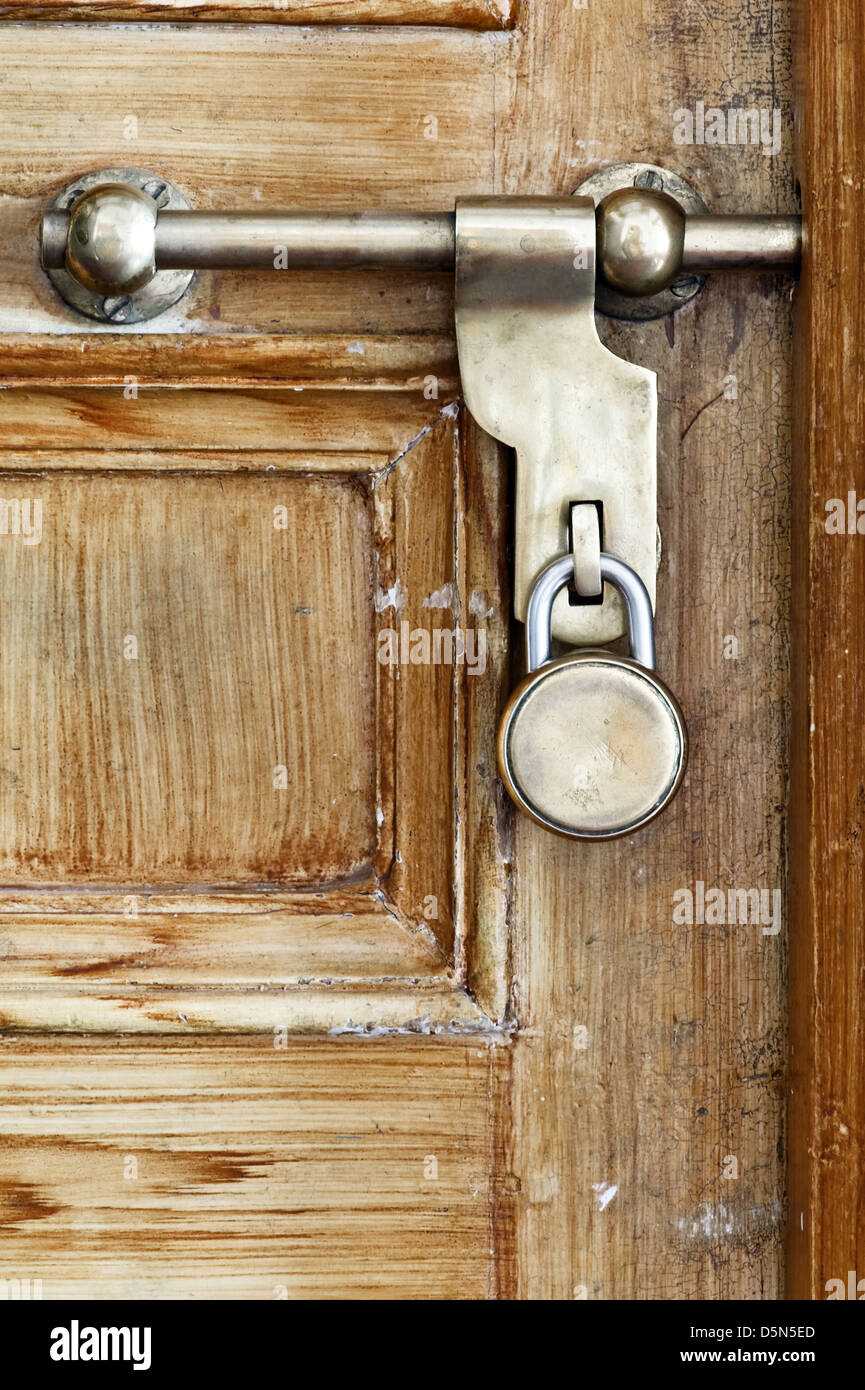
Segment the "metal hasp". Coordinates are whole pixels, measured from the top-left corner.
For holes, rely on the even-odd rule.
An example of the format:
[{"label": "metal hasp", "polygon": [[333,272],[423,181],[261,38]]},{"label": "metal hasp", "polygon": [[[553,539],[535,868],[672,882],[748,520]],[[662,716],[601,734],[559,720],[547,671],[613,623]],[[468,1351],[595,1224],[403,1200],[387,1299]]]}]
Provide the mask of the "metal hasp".
[{"label": "metal hasp", "polygon": [[[655,372],[619,358],[602,346],[595,327],[595,210],[591,198],[509,198],[460,199],[456,211],[456,334],[463,390],[469,410],[488,433],[515,448],[517,469],[514,604],[517,618],[525,622],[531,591],[551,558],[570,551],[569,516],[572,503],[591,502],[601,505],[603,547],[637,571],[654,604],[656,561],[656,470],[657,392]],[[571,603],[568,591],[559,592],[552,609],[552,636],[573,646],[610,643],[628,630],[627,615],[620,593],[607,583],[602,602]]]},{"label": "metal hasp", "polygon": [[[618,165],[591,174],[575,196],[460,199],[455,212],[201,212],[190,210],[181,192],[160,175],[120,166],[84,174],[50,199],[42,220],[41,259],[56,289],[73,309],[121,328],[164,314],[186,291],[196,268],[353,269],[383,267],[456,272],[456,330],[464,393],[471,412],[488,431],[517,450],[516,615],[524,621],[530,588],[551,555],[572,551],[576,573],[594,561],[570,523],[576,504],[593,503],[601,516],[602,543],[638,572],[654,602],[656,542],[656,385],[654,373],[616,357],[602,346],[594,327],[595,308],[637,319],[671,311],[699,288],[697,272],[720,268],[793,269],[799,260],[802,233],[800,218],[712,217],[697,193],[668,172],[649,165]],[[608,584],[599,595],[583,586],[557,596],[553,614],[552,635],[571,644],[608,643],[625,632],[625,613],[620,595]]]}]

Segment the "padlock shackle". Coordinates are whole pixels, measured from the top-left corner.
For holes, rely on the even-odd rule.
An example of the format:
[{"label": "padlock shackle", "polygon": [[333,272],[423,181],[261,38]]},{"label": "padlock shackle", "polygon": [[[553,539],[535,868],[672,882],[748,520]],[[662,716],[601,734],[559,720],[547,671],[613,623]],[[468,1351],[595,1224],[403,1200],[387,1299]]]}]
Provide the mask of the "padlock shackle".
[{"label": "padlock shackle", "polygon": [[[602,552],[600,556],[600,572],[602,580],[611,583],[624,597],[628,613],[630,650],[631,657],[648,670],[655,670],[655,649],[652,604],[646,587],[637,572],[615,556]],[[565,555],[554,561],[543,570],[533,588],[528,607],[526,623],[528,670],[533,671],[550,660],[552,606],[557,595],[574,577],[573,555]]]}]

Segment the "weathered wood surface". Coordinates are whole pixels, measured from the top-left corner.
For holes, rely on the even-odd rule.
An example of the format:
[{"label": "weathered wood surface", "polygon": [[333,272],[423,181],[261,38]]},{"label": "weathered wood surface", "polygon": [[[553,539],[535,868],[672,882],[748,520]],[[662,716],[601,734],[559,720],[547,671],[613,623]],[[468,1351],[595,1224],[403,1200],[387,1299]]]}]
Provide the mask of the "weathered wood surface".
[{"label": "weathered wood surface", "polygon": [[[797,164],[809,232],[796,323],[797,406],[794,505],[795,558],[791,798],[791,1039],[789,1296],[803,1298],[848,1297],[850,1270],[863,1298],[865,1274],[865,1084],[860,1056],[865,1012],[865,882],[862,851],[863,817],[862,731],[865,726],[864,636],[865,546],[857,500],[863,493],[862,439],[865,423],[860,366],[865,348],[865,311],[861,269],[865,243],[861,201],[865,146],[860,97],[865,16],[854,0],[832,0],[827,4],[804,3],[798,43],[797,101],[802,119]],[[840,535],[827,533],[829,499],[838,499],[845,509]]]},{"label": "weathered wood surface", "polygon": [[[6,885],[145,885],[300,886],[352,879],[368,869],[377,846],[374,621],[371,603],[371,515],[364,487],[358,480],[234,476],[228,494],[221,478],[138,475],[80,478],[59,474],[35,481],[43,518],[38,546],[9,535],[0,551],[0,587],[16,599],[7,605],[2,642],[5,676],[0,693],[7,789],[0,807],[0,877]],[[274,529],[277,509],[286,509],[286,526]],[[5,495],[25,490],[7,476]]]},{"label": "weathered wood surface", "polygon": [[[783,888],[787,652],[789,283],[750,279],[713,285],[672,321],[643,327],[602,328],[622,354],[659,371],[661,527],[665,547],[659,590],[660,670],[680,696],[692,730],[693,752],[688,782],[674,810],[632,842],[570,847],[504,814],[490,772],[490,715],[499,698],[508,651],[503,476],[496,451],[463,433],[457,485],[470,508],[458,573],[489,597],[497,680],[455,694],[473,740],[454,756],[458,835],[454,862],[457,970],[462,960],[481,1009],[456,985],[469,1027],[498,1016],[512,970],[516,1038],[496,1054],[507,1060],[508,1076],[462,1095],[459,1123],[478,1134],[486,1106],[488,1221],[423,1248],[430,1290],[525,1297],[775,1297],[779,1289],[782,1182],[785,935],[763,935],[760,925],[680,926],[673,921],[673,893],[703,881],[708,887]],[[674,1],[629,0],[612,10],[560,1],[525,5],[511,33],[106,30],[95,52],[87,31],[42,26],[8,31],[5,94],[18,119],[1,127],[0,164],[6,173],[0,212],[9,255],[1,272],[0,325],[12,336],[6,369],[18,388],[0,393],[10,468],[56,469],[60,442],[87,488],[103,468],[141,473],[278,466],[282,458],[309,461],[336,480],[366,471],[383,477],[399,452],[440,414],[450,380],[433,411],[418,391],[428,344],[433,375],[450,373],[451,280],[446,276],[200,276],[192,297],[147,336],[90,329],[59,304],[34,263],[34,232],[45,195],[84,169],[122,157],[173,177],[197,206],[446,207],[466,192],[567,193],[597,164],[617,159],[651,159],[689,177],[719,211],[794,211],[789,120],[789,3],[713,0],[685,11]],[[780,108],[784,145],[769,159],[757,147],[676,146],[674,111],[703,101]],[[335,1226],[323,1212],[307,1228],[295,1216],[279,1229],[307,1232],[306,1285],[356,1290],[356,1265],[336,1271],[327,1234],[360,1207],[361,1169],[346,1177],[358,1208],[334,1189]],[[363,1088],[371,1057],[402,1057],[403,1039],[299,1054],[326,1105],[329,1086],[348,1097]],[[435,1040],[411,1043],[411,1066],[392,1072],[394,1107],[420,1086],[429,1113],[447,1129],[449,1077],[436,1072]],[[231,1027],[224,998],[165,989],[152,1006],[152,1027]],[[338,951],[342,966],[367,974],[362,1027],[399,1025],[376,981],[375,950],[391,961],[397,948],[379,922],[379,944]],[[69,1084],[114,1087],[113,1057],[138,1058],[136,1044],[105,1039],[76,1041]],[[379,1264],[374,1292],[393,1288],[399,1261],[378,1220],[352,1227]],[[141,354],[148,389],[122,411],[112,373],[136,372],[124,343],[135,335],[154,342]],[[60,1017],[43,932],[34,933],[28,968],[42,978],[41,1027]],[[219,1251],[234,1289],[261,1296],[247,1281],[246,1262],[254,1252],[236,1233]],[[73,1026],[91,1027],[91,1011],[124,1017],[79,984]],[[302,967],[291,927],[273,949],[286,982]],[[478,940],[476,912],[512,924],[512,963],[501,935]],[[61,959],[87,961],[90,923],[75,921]],[[219,1085],[219,1051],[201,1048],[195,1086]],[[196,951],[185,923],[175,932],[176,968],[195,970]],[[138,1066],[134,1096],[161,1095],[166,1057],[157,1075]],[[206,1135],[225,1121],[182,1109],[174,1121]],[[369,366],[348,363],[353,335],[374,335]],[[51,1040],[18,1044],[50,1076]],[[326,380],[323,334],[335,334],[336,376]],[[414,1026],[448,1026],[451,998]],[[138,143],[122,143],[123,117],[138,112]],[[492,1247],[495,1273],[462,1277]],[[279,1142],[291,1146],[296,1118],[279,1112]],[[225,956],[230,979],[250,978],[234,949]],[[438,511],[428,520],[432,553],[442,555]],[[256,1006],[258,1027],[271,1027],[269,994]],[[319,76],[326,61],[331,104],[322,111]],[[438,141],[424,139],[424,116],[438,115]],[[200,1263],[181,1288],[208,1288]],[[414,1194],[406,1198],[411,1233],[422,1210]],[[128,1278],[148,1280],[147,1247]],[[146,959],[166,970],[165,953],[142,946]],[[725,637],[737,637],[737,659],[725,659]],[[215,943],[229,928],[214,913]],[[293,333],[318,345],[286,347]],[[259,339],[245,361],[241,337]]]},{"label": "weathered wood surface", "polygon": [[[193,353],[184,335],[86,333],[57,335],[3,334],[0,386],[89,387],[118,391],[130,399],[128,387],[165,389],[174,387],[264,391],[290,388],[406,392],[417,396],[434,376],[440,399],[458,395],[459,381],[453,334],[327,334],[210,335],[196,340]],[[122,439],[119,416],[114,428]]]},{"label": "weathered wood surface", "polygon": [[[783,888],[789,556],[790,282],[745,278],[711,282],[698,302],[662,324],[601,329],[613,349],[659,372],[661,565],[658,602],[659,670],[681,700],[691,732],[691,765],[681,797],[659,822],[637,836],[607,845],[567,845],[518,819],[515,846],[515,1010],[521,1026],[515,1041],[510,1167],[518,1185],[514,1280],[521,1296],[611,1298],[777,1298],[783,1225],[783,1166],[785,933],[765,937],[760,926],[684,926],[673,923],[674,892],[695,886]],[[795,211],[790,160],[789,5],[762,0],[744,9],[736,0],[686,7],[631,0],[610,10],[541,3],[521,12],[526,31],[514,65],[511,114],[496,157],[499,185],[504,192],[569,190],[599,162],[639,159],[670,167],[695,183],[716,211]],[[697,102],[781,110],[783,150],[771,158],[752,146],[684,146],[673,141],[674,112]],[[738,637],[738,659],[724,660],[724,635]],[[724,1179],[725,1155],[736,1157],[738,1178]]]},{"label": "weathered wood surface", "polygon": [[238,24],[363,25],[429,25],[484,30],[505,28],[513,25],[517,0],[269,0],[168,0],[27,0],[0,6],[0,21],[116,21],[128,23],[150,21],[178,23],[207,21]]},{"label": "weathered wood surface", "polygon": [[0,1042],[0,1270],[5,1280],[41,1279],[43,1298],[280,1299],[310,1298],[475,1299],[494,1295],[489,1255],[495,1164],[494,1102],[503,1080],[504,1048],[475,1041],[423,1039],[293,1041],[283,1050],[271,1039],[103,1040],[7,1037]]},{"label": "weathered wood surface", "polygon": [[[16,595],[2,645],[9,673],[2,692],[2,723],[9,745],[0,820],[2,954],[0,1016],[8,1027],[141,1030],[400,1027],[484,1028],[507,1008],[505,958],[506,904],[494,894],[479,904],[465,900],[461,863],[474,861],[473,829],[462,802],[497,817],[489,776],[467,745],[462,705],[476,681],[494,712],[506,678],[507,640],[501,605],[479,583],[502,569],[502,532],[489,527],[488,496],[504,475],[498,454],[478,453],[469,496],[461,479],[459,422],[453,406],[424,399],[414,376],[344,382],[337,349],[332,389],[287,388],[288,418],[271,452],[235,455],[133,449],[147,403],[160,396],[176,436],[192,391],[145,389],[137,400],[109,388],[52,391],[51,399],[74,411],[87,443],[110,438],[112,449],[66,450],[5,451],[4,497],[40,507],[40,539],[9,535],[0,554],[5,590]],[[381,665],[381,641],[467,624],[499,631],[494,660],[475,673],[455,663]],[[354,458],[294,452],[305,442],[335,441],[337,406],[355,443]],[[203,388],[200,417],[222,442],[219,388]],[[274,396],[247,389],[224,399],[246,401],[254,418]],[[2,393],[9,411],[34,398],[21,387]]]},{"label": "weathered wood surface", "polygon": [[[176,183],[196,209],[317,208],[337,211],[365,207],[449,209],[460,195],[485,192],[495,183],[496,66],[511,36],[422,29],[310,29],[198,26],[179,28],[50,25],[2,27],[0,234],[5,250],[0,269],[0,333],[106,333],[63,304],[38,265],[38,227],[46,199],[84,172],[125,163],[153,170]],[[452,331],[452,275],[368,273],[280,274],[266,272],[200,274],[180,303],[142,331],[206,335],[343,332],[352,334]]]}]

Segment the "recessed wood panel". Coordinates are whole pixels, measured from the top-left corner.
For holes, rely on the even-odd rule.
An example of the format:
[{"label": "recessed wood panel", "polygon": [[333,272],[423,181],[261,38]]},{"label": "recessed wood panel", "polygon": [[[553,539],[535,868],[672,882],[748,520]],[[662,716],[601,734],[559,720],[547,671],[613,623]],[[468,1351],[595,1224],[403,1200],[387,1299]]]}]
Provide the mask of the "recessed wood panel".
[{"label": "recessed wood panel", "polygon": [[274,1300],[304,1298],[483,1299],[493,1293],[489,1248],[493,1201],[494,1100],[503,1083],[504,1049],[475,1039],[297,1040],[277,1049],[273,1039],[153,1039],[140,1041],[34,1038],[0,1041],[0,1245],[4,1278],[41,1280],[42,1298],[190,1298]]},{"label": "recessed wood panel", "polygon": [[[22,441],[5,451],[0,493],[8,534],[0,536],[0,584],[15,597],[0,645],[9,672],[0,699],[8,784],[0,812],[0,1021],[26,1028],[186,1031],[190,1028],[349,1032],[381,1027],[477,1029],[506,1008],[504,901],[469,902],[465,865],[474,862],[474,835],[463,809],[470,795],[483,808],[491,789],[479,780],[463,712],[469,689],[496,705],[505,677],[507,594],[468,586],[500,568],[498,533],[473,534],[503,478],[500,454],[464,460],[456,406],[424,397],[413,361],[371,344],[372,377],[330,348],[335,380],[314,381],[321,344],[289,354],[298,382],[283,393],[283,431],[268,423],[275,396],[256,381],[241,391],[223,391],[218,366],[193,389],[145,387],[133,400],[100,383],[123,363],[94,343],[81,388],[62,352],[48,393],[21,377],[0,398],[13,437],[17,417]],[[49,397],[77,428],[54,447],[27,448],[21,411]],[[199,449],[170,450],[162,437],[188,419],[202,431]],[[159,421],[153,449],[140,448],[142,420]],[[457,657],[456,637],[472,628],[468,659]],[[470,996],[464,989],[473,961],[484,962]],[[419,662],[408,651],[413,638],[430,644]],[[269,451],[254,447],[260,429],[271,431]]]},{"label": "recessed wood panel", "polygon": [[239,884],[328,882],[363,872],[375,851],[375,657],[371,580],[371,509],[364,485],[346,479],[137,477],[13,478],[1,479],[7,507],[20,499],[41,514],[39,535],[4,535],[0,544],[0,586],[8,596],[3,634],[2,729],[5,793],[0,804],[0,872],[7,883]]}]

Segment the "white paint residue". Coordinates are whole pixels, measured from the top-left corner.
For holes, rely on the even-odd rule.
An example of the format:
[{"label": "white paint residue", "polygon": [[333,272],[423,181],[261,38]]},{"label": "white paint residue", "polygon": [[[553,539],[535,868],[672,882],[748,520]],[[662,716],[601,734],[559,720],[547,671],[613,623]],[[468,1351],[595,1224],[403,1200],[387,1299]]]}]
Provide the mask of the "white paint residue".
[{"label": "white paint residue", "polygon": [[607,1182],[592,1183],[593,1189],[597,1195],[599,1211],[604,1211],[616,1195],[618,1191],[618,1186]]},{"label": "white paint residue", "polygon": [[459,606],[459,596],[456,584],[449,581],[423,599],[422,607],[430,609],[448,609],[455,612]]},{"label": "white paint residue", "polygon": [[484,590],[473,590],[470,597],[468,607],[469,613],[473,616],[483,619],[487,619],[493,616],[494,608],[489,602],[488,597]]},{"label": "white paint residue", "polygon": [[398,577],[394,584],[389,590],[385,591],[377,587],[374,598],[375,611],[380,613],[392,607],[397,614],[405,608],[406,597]]},{"label": "white paint residue", "polygon": [[679,1230],[692,1237],[703,1236],[707,1238],[714,1238],[720,1235],[731,1235],[735,1228],[734,1217],[723,1204],[716,1205],[708,1203],[699,1208],[695,1218],[681,1218],[678,1223]]},{"label": "white paint residue", "polygon": [[380,826],[383,824],[385,818],[384,813],[381,806],[377,806],[376,811],[376,815],[377,825]]},{"label": "white paint residue", "polygon": [[364,355],[365,351],[364,344],[358,339],[347,345],[346,351],[351,354]]},{"label": "white paint residue", "polygon": [[722,1203],[706,1203],[699,1206],[691,1217],[681,1217],[677,1223],[679,1231],[690,1238],[718,1239],[723,1236],[737,1236],[764,1228],[773,1228],[779,1224],[781,1217],[781,1204],[778,1199],[761,1207],[753,1206],[738,1210],[729,1209]]}]

